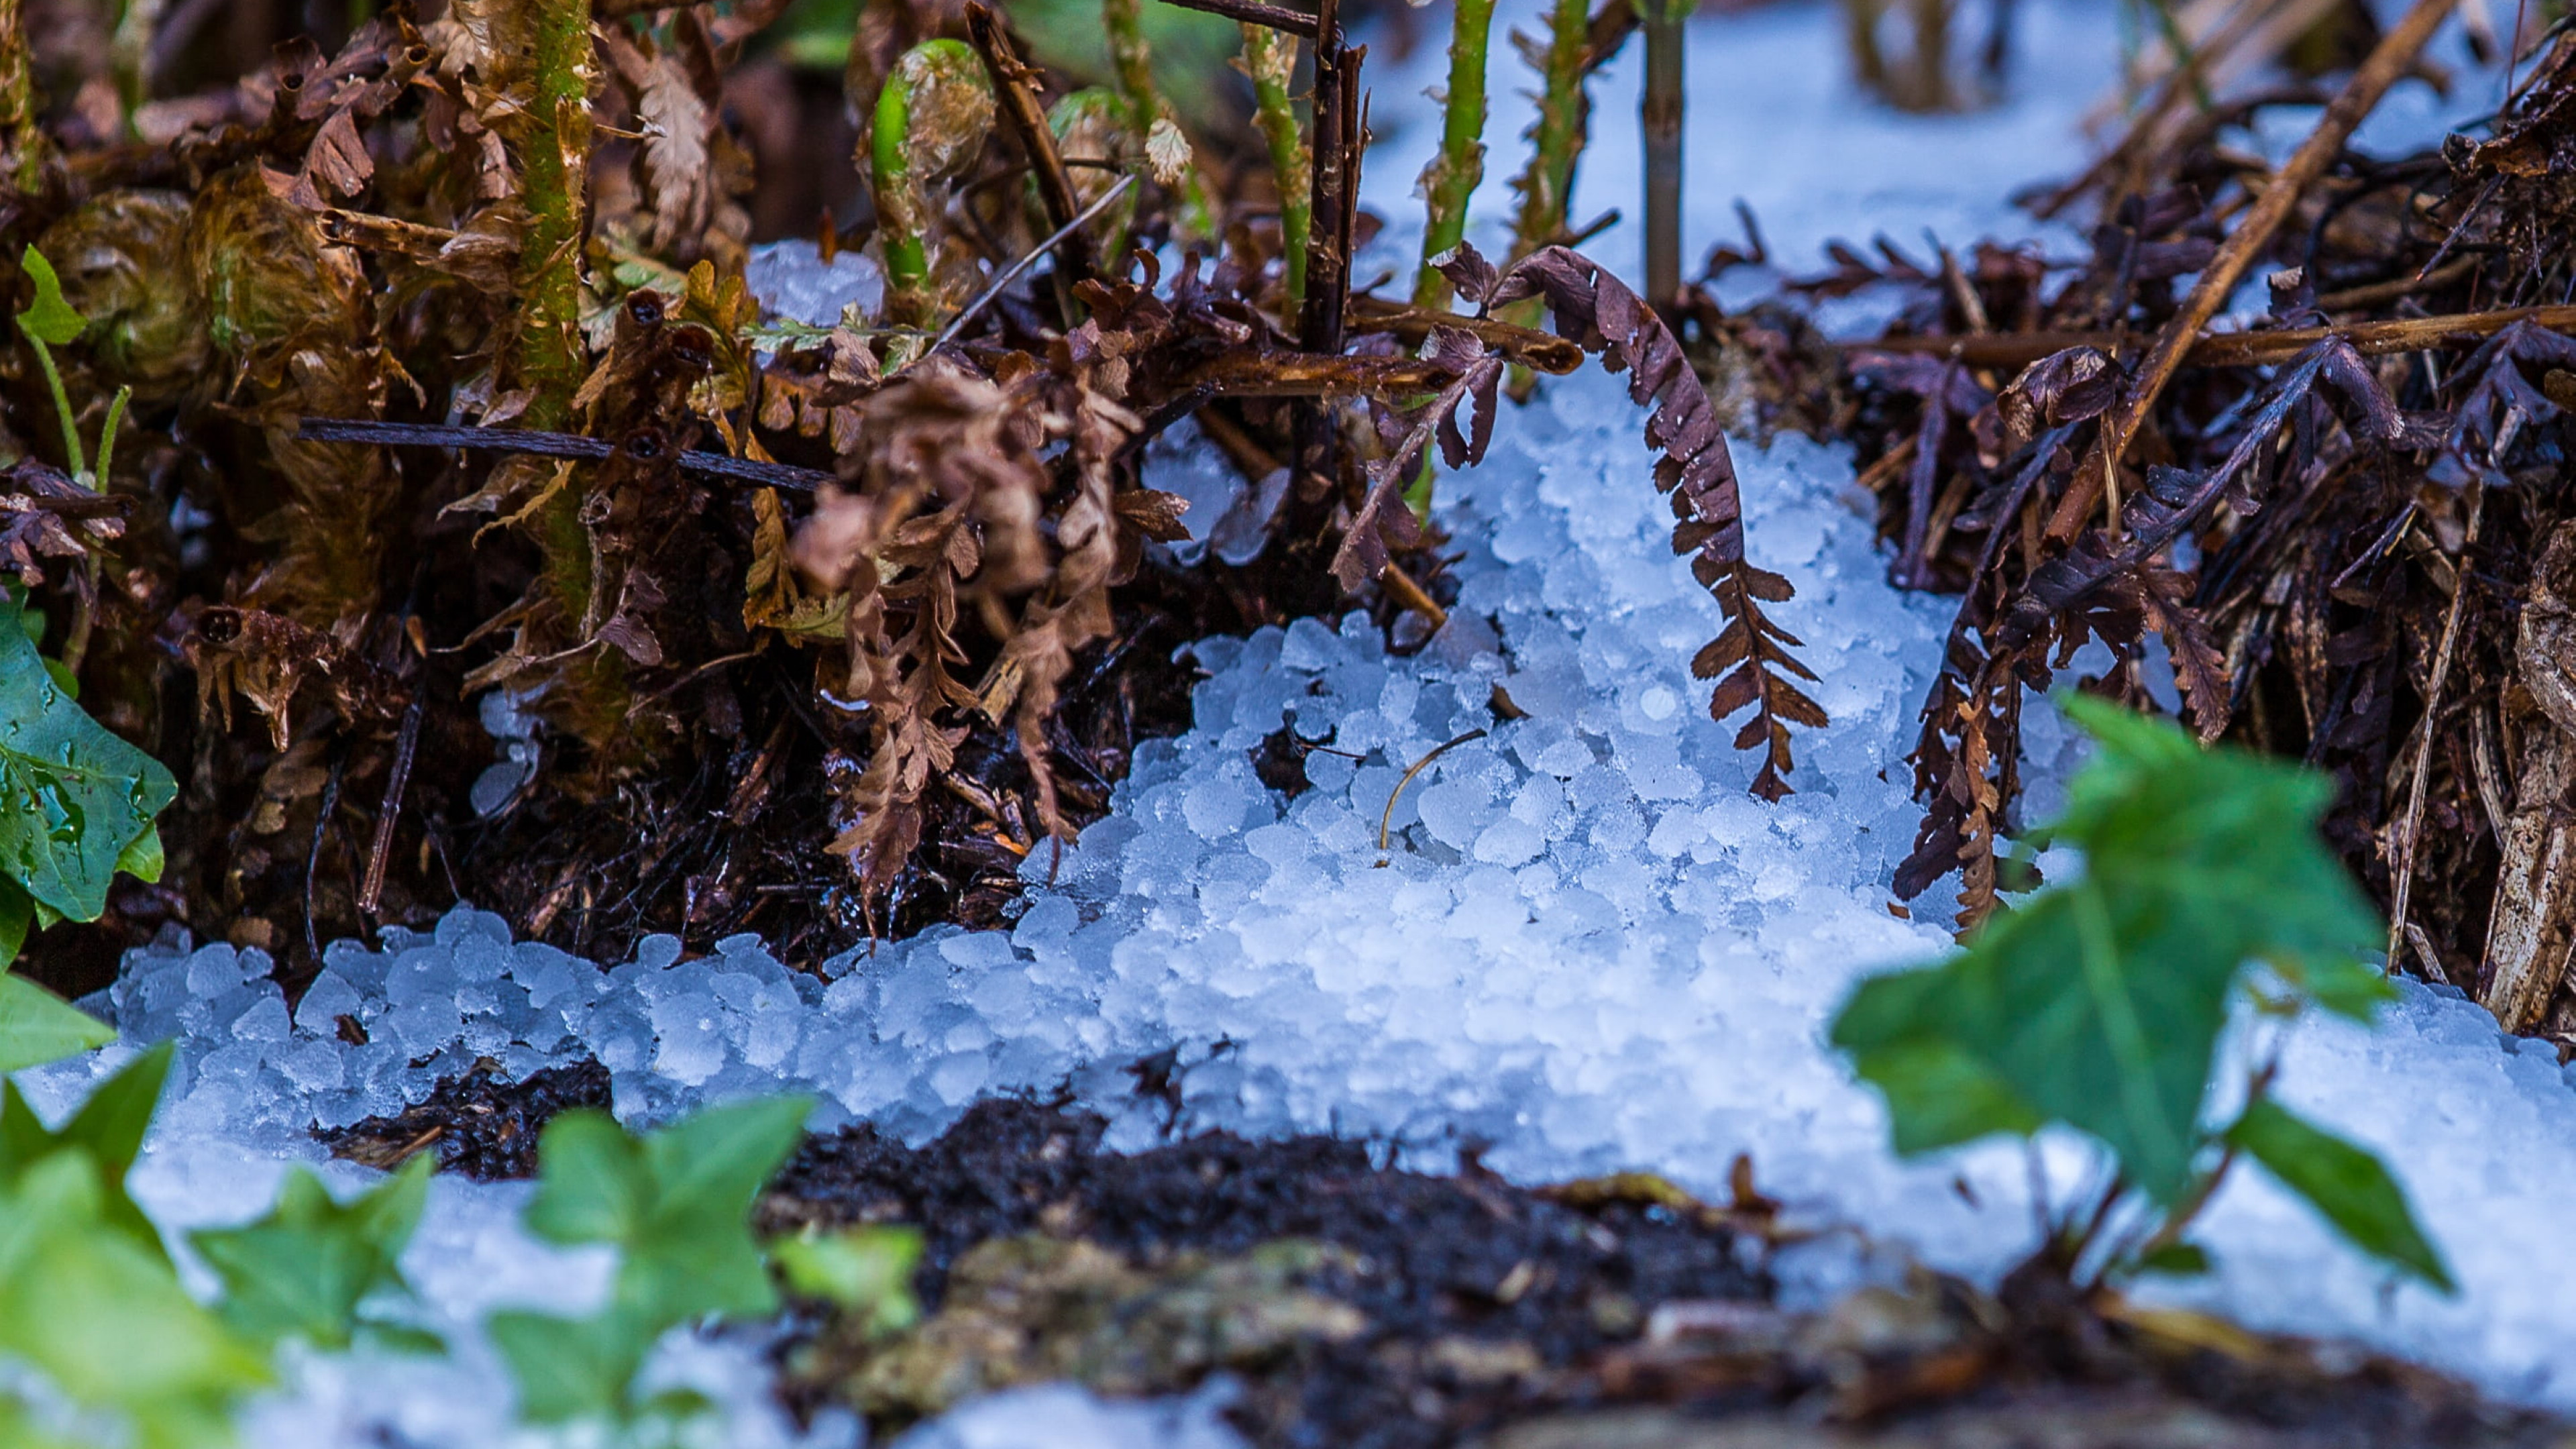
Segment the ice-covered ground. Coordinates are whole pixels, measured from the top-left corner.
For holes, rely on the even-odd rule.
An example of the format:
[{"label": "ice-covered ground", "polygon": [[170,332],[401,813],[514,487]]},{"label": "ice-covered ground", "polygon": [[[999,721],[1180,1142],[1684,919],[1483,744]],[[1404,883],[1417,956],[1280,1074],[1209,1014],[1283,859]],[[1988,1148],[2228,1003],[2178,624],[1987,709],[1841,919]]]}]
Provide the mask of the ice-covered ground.
[{"label": "ice-covered ground", "polygon": [[[799,1085],[825,1097],[824,1123],[865,1116],[922,1136],[983,1095],[1068,1081],[1120,1117],[1115,1141],[1151,1141],[1160,1116],[1125,1103],[1121,1062],[1179,1044],[1192,1124],[1371,1134],[1432,1167],[1474,1142],[1490,1165],[1526,1179],[1645,1167],[1713,1192],[1741,1150],[1770,1189],[1958,1269],[1989,1272],[2027,1246],[2023,1163],[2001,1148],[1908,1168],[1886,1155],[1881,1108],[1818,1043],[1825,1016],[1860,974],[1939,953],[1943,931],[1892,915],[1884,885],[1914,823],[1902,758],[1948,606],[1889,589],[1843,453],[1793,438],[1739,451],[1752,552],[1798,587],[1776,617],[1803,638],[1834,727],[1801,737],[1795,797],[1763,806],[1686,668],[1718,618],[1669,550],[1630,408],[1609,380],[1565,379],[1505,423],[1486,465],[1442,482],[1464,558],[1454,626],[1419,656],[1391,659],[1361,621],[1199,643],[1195,730],[1141,750],[1114,803],[1008,934],[942,931],[829,963],[823,980],[786,971],[748,937],[687,963],[666,940],[604,974],[461,911],[428,932],[339,945],[292,1019],[257,953],[171,948],[133,958],[107,1004],[132,1045],[178,1034],[189,1044],[135,1187],[165,1228],[242,1219],[260,1210],[288,1162],[318,1155],[303,1128],[386,1110],[482,1054],[518,1071],[586,1051],[611,1067],[621,1114],[652,1119],[695,1103]],[[2355,1337],[2427,1359],[2514,1395],[2576,1408],[2576,1306],[2542,1268],[2562,1260],[2563,1203],[2576,1200],[2576,1096],[2544,1047],[2511,1048],[2475,1006],[2413,988],[2379,1035],[2320,1025],[2289,1050],[2286,1095],[2391,1158],[2467,1289],[2456,1302],[2389,1285],[2281,1196],[2249,1181],[2226,1194],[2210,1222],[2221,1271],[2200,1299],[2257,1324]],[[1800,262],[1826,234],[2017,232],[2005,192],[2078,163],[2071,118],[2109,78],[2108,6],[2035,4],[2020,99],[1995,113],[1934,123],[1935,141],[1850,99],[1831,8],[1797,5],[1697,26],[1693,67],[1731,82],[1694,93],[1694,249],[1717,237],[1732,195],[1752,198],[1782,258]],[[471,1325],[499,1302],[575,1309],[603,1290],[604,1262],[535,1245],[513,1226],[527,1188],[441,1180],[407,1266],[460,1353],[451,1364],[313,1363],[247,1435],[261,1446],[512,1445],[503,1373]],[[719,1391],[731,1446],[798,1443],[766,1405],[756,1337],[676,1343],[661,1368]],[[1041,1399],[934,1426],[932,1443],[995,1449],[1074,1421]],[[1624,161],[1631,66],[1610,76],[1584,202],[1611,205]],[[1263,788],[1245,752],[1284,723],[1320,742],[1294,801]],[[1203,1412],[1097,1420],[1103,1442],[1221,1443]],[[1489,734],[1442,757],[1398,801],[1390,851],[1376,850],[1377,819],[1404,764],[1472,727]],[[30,1076],[40,1107],[58,1111],[132,1046]],[[1373,162],[1373,201],[1397,217],[1419,156],[1400,132]],[[1500,724],[1488,705],[1497,684],[1529,718]],[[334,1018],[362,1019],[371,1044],[343,1046]],[[1380,118],[1410,83],[1380,77]],[[848,1444],[846,1420],[805,1442]]]}]

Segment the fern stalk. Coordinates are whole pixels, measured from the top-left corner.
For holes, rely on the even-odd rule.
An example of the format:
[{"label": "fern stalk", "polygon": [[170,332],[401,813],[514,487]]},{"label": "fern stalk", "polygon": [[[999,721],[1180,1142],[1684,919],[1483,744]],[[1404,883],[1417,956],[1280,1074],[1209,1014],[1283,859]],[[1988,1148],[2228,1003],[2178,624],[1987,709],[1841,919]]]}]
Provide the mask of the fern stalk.
[{"label": "fern stalk", "polygon": [[[521,308],[516,339],[517,384],[530,393],[524,425],[541,430],[563,430],[571,421],[573,400],[588,367],[580,325],[581,266],[591,141],[590,91],[595,75],[589,6],[582,0],[533,0],[517,13],[525,42],[531,97],[517,149],[527,215],[515,281]],[[564,487],[545,500],[534,520],[549,592],[566,620],[577,628],[588,615],[592,566],[589,537],[580,520],[581,493]]]},{"label": "fern stalk", "polygon": [[1212,208],[1199,177],[1193,172],[1172,176],[1157,154],[1159,137],[1168,136],[1178,142],[1182,135],[1176,112],[1161,94],[1152,76],[1152,48],[1143,31],[1141,0],[1102,0],[1102,17],[1116,85],[1136,135],[1144,140],[1148,160],[1162,184],[1176,187],[1181,201],[1182,230],[1203,238],[1217,235]]},{"label": "fern stalk", "polygon": [[1564,241],[1575,165],[1585,140],[1587,107],[1583,89],[1589,33],[1587,0],[1556,0],[1551,10],[1548,46],[1540,59],[1544,80],[1537,118],[1526,135],[1532,146],[1532,155],[1517,185],[1521,199],[1515,227],[1514,261],[1542,247]]},{"label": "fern stalk", "polygon": [[1450,284],[1433,263],[1464,239],[1469,203],[1482,177],[1484,149],[1481,139],[1486,120],[1486,78],[1493,0],[1456,0],[1441,147],[1422,174],[1420,184],[1427,205],[1423,260],[1412,297],[1416,307],[1445,307],[1453,292]]},{"label": "fern stalk", "polygon": [[1285,276],[1284,317],[1293,318],[1300,312],[1305,292],[1307,256],[1312,223],[1311,154],[1288,94],[1297,54],[1292,40],[1266,26],[1247,22],[1242,25],[1244,46],[1243,67],[1254,88],[1256,125],[1266,141],[1278,191]]},{"label": "fern stalk", "polygon": [[928,282],[928,265],[923,219],[917,199],[907,149],[911,120],[911,85],[900,67],[882,85],[874,112],[870,154],[881,251],[887,276],[889,312],[911,313],[920,310],[916,302]]}]

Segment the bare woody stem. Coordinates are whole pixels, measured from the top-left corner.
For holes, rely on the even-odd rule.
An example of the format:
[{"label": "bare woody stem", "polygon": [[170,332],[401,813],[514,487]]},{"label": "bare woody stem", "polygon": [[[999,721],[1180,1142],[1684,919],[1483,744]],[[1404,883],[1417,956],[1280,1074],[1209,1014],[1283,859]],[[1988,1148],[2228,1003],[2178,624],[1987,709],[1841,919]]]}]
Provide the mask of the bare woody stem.
[{"label": "bare woody stem", "polygon": [[2088,467],[2080,468],[2048,524],[2048,536],[2061,544],[2073,541],[2115,479],[2125,451],[2208,324],[2293,211],[2299,198],[2340,154],[2353,132],[2404,73],[2459,0],[2421,0],[2383,37],[2327,109],[2314,131],[2272,178],[2210,262],[2178,312],[2159,333],[2153,351],[2118,406],[2102,418],[2100,449]]},{"label": "bare woody stem", "polygon": [[1446,306],[1454,289],[1433,263],[1464,239],[1469,203],[1482,177],[1484,153],[1482,136],[1487,116],[1486,91],[1487,61],[1494,0],[1455,0],[1442,143],[1419,180],[1426,201],[1426,226],[1422,259],[1413,294],[1415,306],[1433,308]]},{"label": "bare woody stem", "polygon": [[[970,1],[966,9],[972,41],[987,70],[1002,117],[1027,156],[1051,226],[1062,230],[1083,210],[1038,98],[1040,77],[1019,58],[1002,23],[988,6]],[[1095,275],[1090,239],[1076,232],[1056,243],[1057,270],[1066,280],[1077,282]]]},{"label": "bare woody stem", "polygon": [[1563,242],[1573,175],[1586,132],[1586,103],[1583,91],[1589,47],[1589,16],[1585,0],[1556,0],[1551,10],[1549,39],[1541,67],[1544,78],[1537,118],[1527,135],[1532,145],[1531,158],[1517,185],[1521,199],[1515,227],[1514,261],[1541,247]]},{"label": "bare woody stem", "polygon": [[[595,69],[587,0],[534,0],[519,13],[531,100],[516,150],[528,216],[515,277],[520,305],[515,351],[517,384],[531,395],[521,417],[534,430],[562,430],[571,422],[572,400],[586,373],[587,358],[580,326],[581,266],[591,139],[590,91]],[[565,618],[577,628],[589,610],[592,571],[588,535],[580,520],[581,492],[564,487],[543,502],[535,522],[549,592]]]},{"label": "bare woody stem", "polygon": [[1645,161],[1644,219],[1646,300],[1660,311],[1677,306],[1681,288],[1682,127],[1684,107],[1684,22],[1691,0],[1643,0],[1646,78],[1641,114]]},{"label": "bare woody stem", "polygon": [[1296,57],[1294,40],[1260,24],[1242,21],[1244,70],[1254,86],[1255,122],[1266,143],[1279,196],[1286,293],[1281,315],[1294,319],[1300,311],[1304,300],[1312,217],[1311,174],[1312,159],[1289,95]]}]

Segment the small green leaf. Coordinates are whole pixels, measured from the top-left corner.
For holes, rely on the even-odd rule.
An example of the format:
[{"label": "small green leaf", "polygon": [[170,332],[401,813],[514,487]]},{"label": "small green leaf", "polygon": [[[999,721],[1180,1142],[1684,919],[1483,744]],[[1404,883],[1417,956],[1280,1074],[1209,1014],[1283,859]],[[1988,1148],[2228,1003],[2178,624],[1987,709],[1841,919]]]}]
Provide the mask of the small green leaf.
[{"label": "small green leaf", "polygon": [[[116,1031],[27,979],[0,971],[0,1072],[14,1071],[58,1060],[107,1045],[116,1039]],[[6,917],[7,903],[0,900],[0,944],[7,944],[10,957],[25,933],[27,914],[20,912],[13,923]]]},{"label": "small green leaf", "polygon": [[127,844],[117,859],[116,868],[148,884],[158,882],[165,868],[166,862],[163,844],[156,824],[148,824],[142,834]]},{"label": "small green leaf", "polygon": [[[33,923],[33,902],[24,890],[4,874],[0,874],[0,968],[4,968],[18,956]],[[0,1071],[17,1070],[16,1066],[6,1065],[6,1047],[0,1047]],[[5,1037],[5,1030],[0,1030],[0,1037]]]},{"label": "small green leaf", "polygon": [[634,1239],[646,1216],[653,1189],[639,1144],[606,1113],[584,1109],[560,1113],[547,1124],[540,1138],[540,1184],[523,1217],[530,1232],[563,1245],[602,1242],[622,1245]]},{"label": "small green leaf", "polygon": [[391,1178],[345,1205],[335,1203],[317,1177],[302,1167],[289,1174],[269,1215],[239,1228],[198,1230],[190,1240],[224,1284],[223,1317],[244,1335],[266,1345],[292,1336],[324,1349],[346,1349],[365,1325],[360,1309],[372,1298],[409,1294],[397,1264],[425,1206],[432,1158],[417,1155]]},{"label": "small green leaf", "polygon": [[2207,1275],[2213,1267],[2207,1252],[2196,1244],[2175,1241],[2137,1260],[2136,1268],[2138,1272],[2178,1277],[2195,1277]]},{"label": "small green leaf", "polygon": [[187,1294],[164,1256],[146,1250],[106,1214],[109,1203],[99,1190],[104,1168],[75,1147],[56,1152],[0,1189],[0,1353],[37,1372],[74,1403],[122,1415],[140,1444],[207,1446],[230,1442],[227,1407],[270,1381],[265,1360]]},{"label": "small green leaf", "polygon": [[2458,1290],[2440,1255],[2421,1231],[2401,1189],[2375,1155],[2309,1123],[2266,1098],[2251,1103],[2226,1135],[2281,1183],[2309,1203],[2354,1246],[2450,1295]]},{"label": "small green leaf", "polygon": [[75,1152],[95,1170],[100,1220],[123,1231],[153,1256],[166,1256],[158,1231],[126,1192],[124,1182],[146,1134],[170,1065],[172,1045],[165,1042],[138,1057],[98,1087],[59,1132],[47,1129],[28,1107],[12,1082],[0,1082],[0,1188],[5,1188],[54,1157]]},{"label": "small green leaf", "polygon": [[511,1370],[518,1387],[520,1417],[535,1424],[556,1424],[583,1418],[622,1421],[629,1417],[629,1387],[659,1333],[630,1312],[614,1306],[590,1318],[570,1318],[513,1310],[492,1313],[486,1321],[487,1332]]},{"label": "small green leaf", "polygon": [[1832,1029],[1832,1038],[1888,1096],[1900,1150],[1923,1150],[1991,1132],[2062,1121],[2111,1149],[2126,1180],[2157,1204],[2174,1205],[2188,1189],[2203,1145],[2202,1104],[2231,999],[2249,962],[2267,961],[2322,1000],[2357,1001],[2353,964],[2379,944],[2380,929],[2366,899],[2315,828],[2332,792],[2323,776],[2232,749],[2204,750],[2177,727],[2077,695],[2060,706],[2100,744],[2094,759],[2070,784],[2066,809],[2042,833],[2083,852],[2084,870],[1985,924],[1960,955],[1938,966],[1863,982]]},{"label": "small green leaf", "polygon": [[17,602],[0,600],[0,871],[14,878],[41,905],[71,919],[94,920],[102,913],[117,864],[176,795],[176,781],[162,764],[95,723],[55,681],[25,633]]},{"label": "small green leaf", "polygon": [[16,314],[17,323],[30,337],[52,346],[68,345],[79,337],[87,324],[86,320],[65,301],[57,274],[50,263],[36,247],[28,245],[22,254],[21,267],[34,285],[35,299],[29,308]]},{"label": "small green leaf", "polygon": [[769,1251],[792,1292],[834,1304],[869,1337],[902,1330],[918,1320],[920,1309],[911,1291],[912,1276],[923,1249],[923,1236],[918,1228],[887,1225],[781,1237],[771,1242]]}]

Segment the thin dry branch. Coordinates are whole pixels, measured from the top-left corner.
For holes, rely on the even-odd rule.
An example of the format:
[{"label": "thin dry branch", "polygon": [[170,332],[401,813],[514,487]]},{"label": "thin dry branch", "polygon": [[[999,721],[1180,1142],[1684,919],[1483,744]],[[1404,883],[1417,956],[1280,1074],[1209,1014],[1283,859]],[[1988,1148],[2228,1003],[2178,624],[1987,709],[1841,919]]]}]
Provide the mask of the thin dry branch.
[{"label": "thin dry branch", "polygon": [[2420,0],[2374,48],[2293,155],[2275,174],[2202,273],[2176,315],[2164,326],[2138,377],[2116,408],[2102,419],[2100,443],[2091,467],[2080,469],[2049,522],[2047,534],[2061,546],[2076,538],[2107,488],[2113,488],[2126,450],[2192,347],[2291,214],[2301,196],[2342,152],[2349,138],[2394,83],[2405,73],[2459,0]]}]

